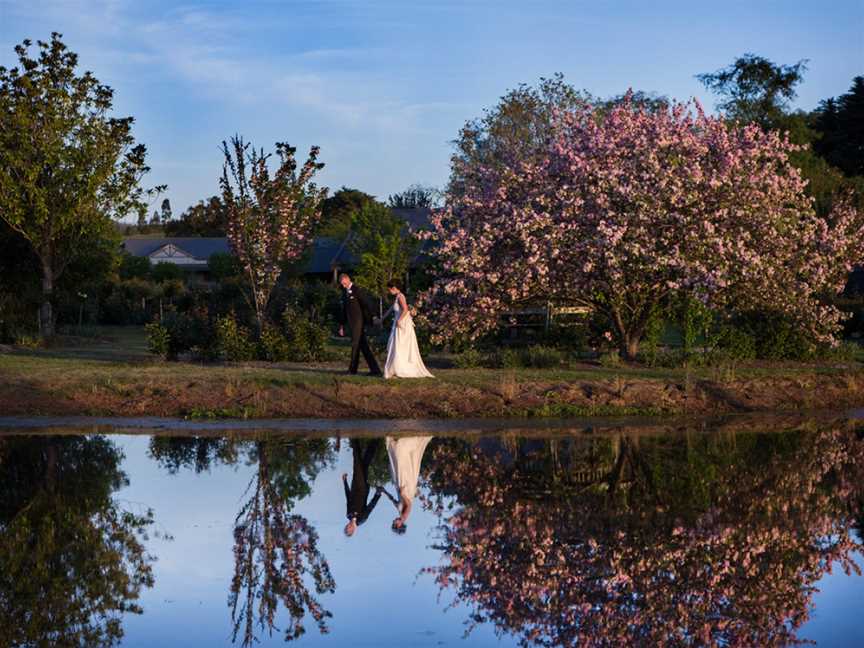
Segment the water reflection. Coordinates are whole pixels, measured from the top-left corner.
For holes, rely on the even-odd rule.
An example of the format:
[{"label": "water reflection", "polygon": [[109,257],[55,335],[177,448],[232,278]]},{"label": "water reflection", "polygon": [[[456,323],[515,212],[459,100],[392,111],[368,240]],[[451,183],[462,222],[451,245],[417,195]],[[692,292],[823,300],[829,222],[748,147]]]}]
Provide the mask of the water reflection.
[{"label": "water reflection", "polygon": [[509,439],[473,444],[456,440],[436,447],[431,478],[431,503],[438,515],[442,565],[428,568],[440,586],[473,608],[472,624],[493,623],[500,632],[512,634],[524,645],[784,645],[796,642],[798,630],[808,617],[817,581],[834,566],[860,574],[853,559],[861,553],[861,538],[852,531],[861,522],[864,454],[861,431],[838,425],[835,429],[767,434],[708,435],[651,438],[624,434],[612,439],[532,441]]},{"label": "water reflection", "polygon": [[[153,437],[139,457],[168,475],[238,474],[243,482],[231,481],[230,544],[215,569],[224,576],[218,615],[229,624],[228,639],[245,646],[261,641],[282,642],[327,632],[339,622],[336,578],[346,588],[343,597],[356,602],[353,563],[375,560],[374,552],[404,552],[404,560],[391,553],[380,557],[385,568],[376,579],[393,587],[379,603],[398,618],[403,592],[396,583],[423,573],[416,586],[443,591],[468,618],[469,627],[492,626],[505,643],[552,646],[597,645],[783,645],[797,641],[821,579],[833,567],[856,574],[864,524],[864,430],[846,422],[825,426],[803,426],[778,432],[650,434],[629,428],[612,435],[391,436],[341,439],[294,438],[264,433],[243,436]],[[153,512],[136,509],[116,494],[130,482],[122,467],[121,439],[102,436],[0,436],[0,645],[114,645],[123,637],[123,614],[142,612],[137,600],[155,582],[148,540],[154,526]],[[431,527],[435,560],[421,548]],[[411,533],[388,546],[389,530],[404,534],[410,519]],[[397,508],[394,521],[380,503],[383,496]],[[197,507],[195,494],[186,494],[179,507]],[[327,560],[347,551],[339,572]],[[351,627],[352,641],[371,628]],[[434,620],[439,607],[423,613]]]},{"label": "water reflection", "polygon": [[116,644],[123,635],[121,620],[123,613],[142,613],[136,602],[143,588],[153,586],[152,557],[145,551],[146,532],[153,522],[151,511],[135,512],[122,507],[111,496],[126,483],[126,475],[119,469],[123,456],[113,442],[102,436],[70,437],[0,437],[0,618],[0,646],[108,646]]},{"label": "water reflection", "polygon": [[[257,640],[255,628],[273,634],[280,602],[288,614],[288,624],[283,632],[286,641],[298,638],[306,632],[303,622],[306,613],[310,614],[322,633],[329,631],[325,620],[332,616],[314,596],[335,591],[336,586],[326,559],[318,549],[318,533],[304,516],[290,513],[295,500],[311,494],[311,484],[318,472],[332,461],[332,448],[326,439],[292,441],[256,442],[250,449],[250,459],[257,462],[257,470],[247,489],[248,497],[236,517],[234,527],[234,573],[229,594],[234,641],[240,636],[245,647]],[[306,575],[312,578],[314,593],[307,584]]]},{"label": "water reflection", "polygon": [[413,503],[416,495],[423,455],[427,446],[433,437],[429,436],[413,436],[409,437],[387,437],[386,441],[392,480],[398,494],[398,498],[388,493],[388,496],[396,507],[398,515],[393,521],[391,526],[392,530],[398,534],[404,534],[407,529],[407,520],[413,507]]}]

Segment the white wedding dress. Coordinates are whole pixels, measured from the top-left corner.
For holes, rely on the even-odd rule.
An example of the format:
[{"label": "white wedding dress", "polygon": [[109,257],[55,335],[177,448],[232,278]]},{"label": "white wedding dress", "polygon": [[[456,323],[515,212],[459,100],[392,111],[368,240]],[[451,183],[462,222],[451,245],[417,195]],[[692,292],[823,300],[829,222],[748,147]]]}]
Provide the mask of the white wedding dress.
[{"label": "white wedding dress", "polygon": [[418,436],[416,437],[386,437],[386,445],[390,462],[391,476],[398,493],[403,495],[407,501],[413,501],[416,494],[423,454],[433,436]]},{"label": "white wedding dress", "polygon": [[401,309],[398,297],[393,304],[394,319],[388,344],[386,363],[384,369],[384,378],[388,379],[393,377],[406,378],[430,378],[434,377],[426,368],[421,357],[414,327],[413,319],[409,310],[400,325],[399,320]]}]

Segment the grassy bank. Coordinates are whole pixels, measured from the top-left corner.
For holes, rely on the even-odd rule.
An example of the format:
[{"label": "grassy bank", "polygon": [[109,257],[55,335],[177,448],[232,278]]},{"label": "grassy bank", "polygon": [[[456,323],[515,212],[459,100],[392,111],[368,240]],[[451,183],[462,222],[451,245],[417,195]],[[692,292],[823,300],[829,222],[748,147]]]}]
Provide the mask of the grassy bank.
[{"label": "grassy bank", "polygon": [[225,364],[165,363],[148,357],[140,328],[101,329],[98,337],[66,338],[61,346],[49,349],[0,348],[0,415],[81,415],[213,417],[430,418],[647,415],[656,416],[754,411],[788,411],[864,405],[864,366],[859,362],[808,364],[753,364],[695,369],[654,369],[636,366],[603,367],[583,362],[559,369],[456,369],[445,355],[428,358],[436,380],[382,380],[345,374],[343,361],[310,365],[253,363]]}]

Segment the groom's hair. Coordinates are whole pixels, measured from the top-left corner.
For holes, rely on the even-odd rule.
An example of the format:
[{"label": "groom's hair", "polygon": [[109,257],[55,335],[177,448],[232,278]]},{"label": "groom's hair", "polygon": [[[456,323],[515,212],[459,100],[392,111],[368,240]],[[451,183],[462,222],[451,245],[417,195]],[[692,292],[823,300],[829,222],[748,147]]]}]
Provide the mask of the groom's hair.
[{"label": "groom's hair", "polygon": [[346,278],[351,279],[350,275],[346,272],[341,272],[339,275],[339,279]]}]

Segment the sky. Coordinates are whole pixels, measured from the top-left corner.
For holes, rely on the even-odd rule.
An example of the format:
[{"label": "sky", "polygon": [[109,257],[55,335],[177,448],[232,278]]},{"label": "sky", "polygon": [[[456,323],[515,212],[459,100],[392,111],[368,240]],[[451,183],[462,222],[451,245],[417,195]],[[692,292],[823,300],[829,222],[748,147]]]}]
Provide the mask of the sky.
[{"label": "sky", "polygon": [[510,88],[561,72],[569,83],[602,98],[617,95],[631,88],[683,100],[695,97],[712,110],[716,99],[706,92],[694,75],[722,68],[749,51],[781,64],[810,60],[794,107],[811,110],[824,98],[845,93],[855,75],[864,74],[864,0],[800,1],[735,0],[724,2],[619,1],[401,0],[243,1],[191,3],[148,0],[0,0],[0,65],[15,65],[14,46],[26,38],[47,40],[53,30],[61,32],[68,47],[79,54],[79,64],[114,89],[116,114],[135,116],[135,137],[147,146],[150,171],[144,186],[166,184],[175,215],[202,199],[217,193],[222,161],[219,143],[237,133],[268,151],[280,140],[296,146],[301,163],[311,145],[319,145],[325,166],[318,181],[334,190],[344,185],[384,198],[415,183],[443,187],[448,175],[452,143],[465,121],[479,116]]}]

